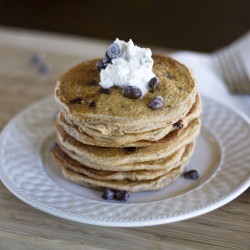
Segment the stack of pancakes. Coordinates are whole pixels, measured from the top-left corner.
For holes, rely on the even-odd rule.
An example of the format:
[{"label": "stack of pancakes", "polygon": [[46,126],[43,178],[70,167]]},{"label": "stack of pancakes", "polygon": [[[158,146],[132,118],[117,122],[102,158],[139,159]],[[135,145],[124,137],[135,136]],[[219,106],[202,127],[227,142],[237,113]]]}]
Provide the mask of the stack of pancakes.
[{"label": "stack of pancakes", "polygon": [[[98,188],[108,188],[136,192],[150,190],[159,190],[173,182],[183,171],[193,152],[196,138],[199,134],[200,126],[201,101],[197,91],[195,80],[188,68],[171,58],[162,56],[153,56],[154,62],[153,71],[160,81],[155,91],[150,91],[141,99],[131,99],[124,96],[120,87],[113,87],[109,89],[102,89],[99,84],[100,78],[100,73],[96,68],[96,60],[84,62],[67,71],[58,81],[55,91],[55,98],[61,109],[56,122],[56,128],[58,139],[58,145],[53,149],[53,154],[60,164],[64,177],[78,184]],[[165,105],[160,109],[154,110],[148,107],[148,103],[156,96],[162,96]]]}]

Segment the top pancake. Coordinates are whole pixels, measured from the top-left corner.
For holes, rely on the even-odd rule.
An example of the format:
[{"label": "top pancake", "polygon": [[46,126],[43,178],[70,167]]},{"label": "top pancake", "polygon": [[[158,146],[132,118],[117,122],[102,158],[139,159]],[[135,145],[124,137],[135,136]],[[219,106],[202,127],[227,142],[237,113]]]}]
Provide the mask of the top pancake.
[{"label": "top pancake", "polygon": [[[110,93],[101,93],[102,87],[98,84],[100,81],[100,74],[95,65],[97,60],[93,60],[82,63],[74,67],[61,76],[57,84],[55,91],[55,99],[68,114],[72,119],[82,123],[90,127],[95,127],[101,131],[111,127],[117,126],[126,131],[146,131],[161,127],[178,120],[186,115],[195,101],[195,97],[197,92],[195,80],[187,67],[171,58],[157,55],[152,57],[154,60],[153,71],[160,80],[160,83],[154,92],[148,92],[143,98],[137,99],[131,99],[123,96],[121,88],[117,87],[113,87],[109,89]],[[153,110],[148,107],[148,103],[156,96],[161,96],[164,100],[164,107],[157,110]],[[74,98],[82,98],[82,103],[71,103]],[[88,82],[96,80],[97,84],[91,84]]]}]

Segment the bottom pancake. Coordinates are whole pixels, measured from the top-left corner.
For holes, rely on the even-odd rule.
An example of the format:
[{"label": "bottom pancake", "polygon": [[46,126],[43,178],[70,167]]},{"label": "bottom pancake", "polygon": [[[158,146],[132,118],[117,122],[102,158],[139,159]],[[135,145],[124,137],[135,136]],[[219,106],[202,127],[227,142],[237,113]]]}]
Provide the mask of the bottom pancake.
[{"label": "bottom pancake", "polygon": [[[124,190],[132,192],[151,191],[159,190],[167,186],[176,180],[181,174],[190,157],[187,157],[186,161],[171,170],[164,173],[164,171],[159,174],[156,178],[150,179],[144,179],[138,180],[135,178],[131,180],[127,178],[114,180],[105,178],[101,179],[93,178],[93,172],[91,177],[85,174],[89,174],[89,172],[81,173],[75,172],[71,166],[77,166],[79,163],[68,156],[62,151],[60,151],[60,147],[58,145],[53,151],[55,158],[59,161],[59,165],[62,170],[63,176],[67,179],[77,184],[93,188],[101,189],[102,188],[109,188],[117,190]],[[104,172],[104,177],[109,171],[100,171],[99,176]],[[189,144],[186,148],[190,150],[193,145]],[[128,171],[124,171],[125,177],[128,177]],[[109,174],[119,174],[119,172],[115,173],[111,170]],[[143,171],[140,171],[139,176],[143,176]],[[145,174],[147,171],[148,177],[150,172],[146,170]],[[135,174],[131,174],[131,176],[136,176]],[[96,172],[99,170],[93,170]],[[135,170],[130,172],[136,172]]]}]

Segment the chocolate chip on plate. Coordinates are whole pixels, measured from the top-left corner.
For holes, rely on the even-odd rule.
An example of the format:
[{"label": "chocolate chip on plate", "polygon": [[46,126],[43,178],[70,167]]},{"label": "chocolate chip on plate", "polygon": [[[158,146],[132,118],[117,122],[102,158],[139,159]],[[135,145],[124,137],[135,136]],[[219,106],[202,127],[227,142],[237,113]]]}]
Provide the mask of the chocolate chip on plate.
[{"label": "chocolate chip on plate", "polygon": [[180,129],[183,128],[183,125],[181,121],[179,121],[175,123],[174,122],[173,126]]},{"label": "chocolate chip on plate", "polygon": [[38,72],[42,74],[45,74],[51,71],[52,67],[52,65],[48,63],[41,63],[38,68]]},{"label": "chocolate chip on plate", "polygon": [[142,96],[142,92],[141,89],[135,86],[126,86],[122,91],[123,95],[129,98],[133,99],[137,99],[141,97]]},{"label": "chocolate chip on plate", "polygon": [[76,97],[78,98],[74,98],[69,101],[70,104],[81,104],[83,99],[82,97]]},{"label": "chocolate chip on plate", "polygon": [[191,170],[190,170],[184,173],[184,178],[187,179],[195,180],[199,179],[200,175],[198,171],[193,169]]},{"label": "chocolate chip on plate", "polygon": [[117,58],[121,56],[121,53],[119,45],[115,43],[111,44],[107,53],[107,54],[109,57],[109,58],[113,59]]},{"label": "chocolate chip on plate", "polygon": [[114,199],[115,193],[115,191],[107,188],[106,187],[103,191],[102,196],[102,198],[106,200],[110,200]]},{"label": "chocolate chip on plate", "polygon": [[120,201],[127,201],[130,197],[130,192],[126,191],[116,191],[115,194],[114,199]]},{"label": "chocolate chip on plate", "polygon": [[162,108],[164,105],[164,101],[162,97],[161,96],[157,96],[148,103],[148,107],[152,108],[150,109],[156,110]]},{"label": "chocolate chip on plate", "polygon": [[87,84],[85,85],[90,86],[97,86],[98,84],[99,83],[95,80],[91,80],[85,83]]},{"label": "chocolate chip on plate", "polygon": [[100,88],[98,92],[101,94],[110,94],[111,93],[109,89],[107,89],[101,88],[101,90]]},{"label": "chocolate chip on plate", "polygon": [[43,55],[40,53],[34,53],[31,58],[32,65],[33,64],[40,64],[43,60]]},{"label": "chocolate chip on plate", "polygon": [[160,81],[159,80],[157,77],[153,77],[149,82],[149,86],[152,90],[154,92]]}]

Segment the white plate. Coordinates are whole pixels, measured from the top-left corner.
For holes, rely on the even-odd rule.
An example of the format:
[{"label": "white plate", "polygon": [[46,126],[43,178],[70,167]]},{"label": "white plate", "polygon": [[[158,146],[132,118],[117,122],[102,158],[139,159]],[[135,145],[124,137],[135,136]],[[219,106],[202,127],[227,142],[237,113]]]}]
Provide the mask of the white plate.
[{"label": "white plate", "polygon": [[101,192],[82,187],[69,182],[63,178],[57,165],[50,154],[50,145],[55,139],[55,130],[54,126],[56,109],[52,96],[41,101],[25,110],[12,120],[4,130],[0,138],[0,171],[2,182],[12,193],[28,204],[50,214],[74,221],[98,225],[128,227],[153,225],[174,222],[200,215],[222,206],[236,197],[249,187],[250,181],[250,136],[250,129],[249,122],[239,114],[208,98],[203,97],[202,130],[197,142],[195,153],[186,169],[198,169],[202,177],[197,181],[187,180],[182,177],[168,187],[160,191],[135,193],[128,202],[113,202],[101,200]]}]

